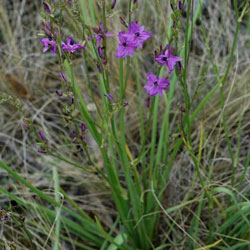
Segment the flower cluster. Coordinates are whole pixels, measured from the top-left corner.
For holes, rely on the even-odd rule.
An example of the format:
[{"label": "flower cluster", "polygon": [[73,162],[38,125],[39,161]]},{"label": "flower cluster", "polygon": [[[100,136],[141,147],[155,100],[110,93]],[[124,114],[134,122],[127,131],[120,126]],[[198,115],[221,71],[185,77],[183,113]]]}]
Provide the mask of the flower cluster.
[{"label": "flower cluster", "polygon": [[[142,48],[145,41],[146,41],[151,37],[151,33],[145,30],[143,26],[140,25],[136,22],[131,22],[128,26],[125,21],[120,17],[121,21],[127,27],[127,31],[122,30],[118,34],[119,42],[118,46],[116,50],[115,56],[119,58],[132,57],[137,48]],[[99,72],[102,73],[102,69],[101,64],[107,64],[107,58],[105,58],[105,48],[102,42],[105,37],[110,37],[114,35],[108,32],[104,26],[101,22],[98,27],[93,27],[94,34],[88,39],[89,41],[94,38],[96,41],[97,53],[101,60],[95,60],[96,65]],[[170,84],[169,80],[165,78],[160,78],[152,73],[147,73],[147,83],[144,87],[146,91],[149,96],[163,95],[163,91],[167,89]],[[176,64],[180,65],[181,58],[175,55],[172,48],[168,44],[163,50],[161,46],[160,52],[155,55],[155,61],[163,66],[167,66],[169,74],[173,71]],[[47,37],[39,40],[44,44],[43,52],[51,51],[49,52],[56,53],[58,45],[56,41],[56,34],[53,35],[51,31],[53,26],[48,22],[44,22],[44,30]],[[86,48],[78,44],[69,36],[60,46],[63,51],[68,51],[73,54],[76,50],[81,50]],[[52,11],[51,6],[45,1],[43,1],[44,7],[49,15]],[[113,100],[113,96],[109,94],[104,94],[109,100]],[[115,6],[117,1],[113,0],[111,6],[112,10]],[[60,77],[65,81],[63,76]],[[72,2],[68,0],[67,2]]]},{"label": "flower cluster", "polygon": [[[70,37],[66,39],[66,42],[62,42],[61,48],[63,49],[61,50],[72,52],[70,53],[74,53],[76,50],[85,49],[85,47],[80,45],[76,43],[75,42],[71,37]],[[53,53],[56,53],[56,48],[57,44],[55,40],[53,38],[49,37],[47,38],[41,38],[40,40],[43,45],[44,45],[43,52],[51,51],[49,52]]]},{"label": "flower cluster", "polygon": [[[159,78],[153,74],[148,72],[147,77],[147,83],[144,88],[145,88],[147,92],[150,96],[154,96],[158,94],[163,95],[163,90],[165,90],[170,84],[169,80],[168,80],[164,78]],[[165,50],[160,52],[160,54],[155,56],[155,61],[168,68],[168,72],[171,73],[173,70],[177,62],[181,62],[182,58],[175,56],[170,46],[168,45],[167,45]]]},{"label": "flower cluster", "polygon": [[119,32],[118,36],[119,38],[119,43],[115,56],[119,58],[123,58],[128,56],[132,57],[134,52],[138,47],[142,48],[144,42],[150,38],[151,37],[151,33],[144,30],[144,26],[141,26],[135,22],[131,22],[131,23],[128,28],[128,32],[123,31]]}]

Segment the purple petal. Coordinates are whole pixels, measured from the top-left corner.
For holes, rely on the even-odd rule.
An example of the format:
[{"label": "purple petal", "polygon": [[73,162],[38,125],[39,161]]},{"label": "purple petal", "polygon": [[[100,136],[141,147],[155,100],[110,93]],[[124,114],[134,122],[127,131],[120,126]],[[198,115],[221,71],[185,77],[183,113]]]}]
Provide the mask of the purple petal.
[{"label": "purple petal", "polygon": [[111,33],[107,33],[109,32],[105,33],[105,36],[108,37],[112,37],[114,35]]}]

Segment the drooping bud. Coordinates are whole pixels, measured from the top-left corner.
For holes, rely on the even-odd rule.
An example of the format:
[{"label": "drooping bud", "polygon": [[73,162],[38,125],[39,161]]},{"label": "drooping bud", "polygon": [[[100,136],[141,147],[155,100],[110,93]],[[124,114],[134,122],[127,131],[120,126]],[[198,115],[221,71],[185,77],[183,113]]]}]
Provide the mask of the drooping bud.
[{"label": "drooping bud", "polygon": [[123,17],[120,16],[119,19],[120,17],[120,23],[126,27],[128,26],[126,22]]},{"label": "drooping bud", "polygon": [[72,132],[74,138],[78,137],[77,136],[77,132],[75,131]]},{"label": "drooping bud", "polygon": [[87,128],[87,127],[85,123],[81,123],[80,128],[82,132],[85,132]]},{"label": "drooping bud", "polygon": [[38,131],[38,134],[41,140],[45,140],[46,138],[42,131]]},{"label": "drooping bud", "polygon": [[61,72],[59,72],[61,78],[65,83],[67,80],[63,73]]},{"label": "drooping bud", "polygon": [[118,0],[114,0],[111,6],[111,9],[114,9],[117,1]]},{"label": "drooping bud", "polygon": [[106,96],[109,100],[113,100],[113,96],[110,94],[104,94],[104,96]]},{"label": "drooping bud", "polygon": [[43,3],[45,9],[48,14],[51,14],[52,9],[51,8],[50,4],[45,1]]},{"label": "drooping bud", "polygon": [[56,90],[56,94],[60,97],[63,96],[63,92],[60,90]]}]

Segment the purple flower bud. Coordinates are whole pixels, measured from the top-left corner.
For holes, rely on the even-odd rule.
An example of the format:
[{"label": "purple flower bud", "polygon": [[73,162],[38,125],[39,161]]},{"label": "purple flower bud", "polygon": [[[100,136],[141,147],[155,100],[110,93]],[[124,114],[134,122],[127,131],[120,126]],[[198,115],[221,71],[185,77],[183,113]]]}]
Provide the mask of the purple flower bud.
[{"label": "purple flower bud", "polygon": [[137,0],[134,0],[133,3],[136,4],[137,2]]},{"label": "purple flower bud", "polygon": [[111,9],[114,9],[117,1],[118,0],[114,0],[111,6]]},{"label": "purple flower bud", "polygon": [[65,83],[67,80],[63,73],[61,72],[59,72],[61,78]]},{"label": "purple flower bud", "polygon": [[48,14],[51,14],[51,10],[52,10],[50,5],[46,2],[44,1],[43,3],[44,7]]},{"label": "purple flower bud", "polygon": [[81,135],[80,138],[82,141],[85,139],[85,136]]},{"label": "purple flower bud", "polygon": [[179,60],[177,63],[177,67],[178,71],[181,71],[182,67],[181,62]]},{"label": "purple flower bud", "polygon": [[180,107],[180,111],[184,113],[186,112],[186,110],[184,106],[182,104]]},{"label": "purple flower bud", "polygon": [[28,124],[24,123],[23,122],[23,126],[25,130],[29,130],[30,128],[30,126]]},{"label": "purple flower bud", "polygon": [[38,134],[41,140],[45,140],[46,138],[44,134],[43,135],[42,131],[38,131]]},{"label": "purple flower bud", "polygon": [[98,34],[100,31],[99,27],[94,27],[92,28],[94,32]]},{"label": "purple flower bud", "polygon": [[149,108],[150,107],[150,103],[151,101],[149,96],[146,100],[146,107]]},{"label": "purple flower bud", "polygon": [[163,53],[164,52],[163,47],[164,46],[160,45],[160,53]]},{"label": "purple flower bud", "polygon": [[87,127],[85,124],[86,123],[81,123],[80,128],[82,132],[86,131]]},{"label": "purple flower bud", "polygon": [[78,132],[74,131],[72,133],[74,138],[75,137],[76,138],[77,137],[77,133]]},{"label": "purple flower bud", "polygon": [[101,60],[102,64],[106,65],[108,61],[106,58],[102,58]]},{"label": "purple flower bud", "polygon": [[51,37],[52,24],[48,21],[46,20],[47,21],[43,21],[43,27],[42,28],[47,36],[50,37]]},{"label": "purple flower bud", "polygon": [[6,215],[2,217],[1,218],[2,223],[3,222],[7,222],[10,221],[10,217]]},{"label": "purple flower bud", "polygon": [[45,155],[47,152],[43,150],[38,150],[39,153]]},{"label": "purple flower bud", "polygon": [[83,148],[81,146],[77,145],[77,148],[78,152],[83,152]]},{"label": "purple flower bud", "polygon": [[174,12],[174,7],[172,3],[170,3],[171,8]]},{"label": "purple flower bud", "polygon": [[98,62],[96,62],[96,66],[99,73],[102,74],[102,69]]},{"label": "purple flower bud", "polygon": [[69,103],[71,105],[75,104],[74,103],[74,98],[70,98]]},{"label": "purple flower bud", "polygon": [[113,96],[110,94],[104,94],[104,96],[106,96],[109,100],[113,100]]},{"label": "purple flower bud", "polygon": [[120,16],[119,19],[120,17],[120,23],[126,27],[128,26],[126,22],[123,17]]},{"label": "purple flower bud", "polygon": [[99,46],[97,50],[98,52],[99,57],[102,58],[103,58],[103,55],[102,48]]},{"label": "purple flower bud", "polygon": [[182,11],[184,10],[184,7],[182,1],[179,1],[178,4],[179,10]]},{"label": "purple flower bud", "polygon": [[128,102],[125,102],[122,104],[123,106],[124,107],[128,106]]},{"label": "purple flower bud", "polygon": [[56,94],[60,97],[63,96],[63,92],[59,90],[56,90]]}]

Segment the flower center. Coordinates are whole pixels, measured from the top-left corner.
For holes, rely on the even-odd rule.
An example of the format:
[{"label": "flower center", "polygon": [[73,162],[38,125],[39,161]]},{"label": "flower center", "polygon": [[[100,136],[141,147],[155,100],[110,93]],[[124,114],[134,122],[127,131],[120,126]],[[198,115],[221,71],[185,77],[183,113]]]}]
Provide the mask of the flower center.
[{"label": "flower center", "polygon": [[121,44],[125,47],[127,47],[127,43],[125,42],[124,42]]},{"label": "flower center", "polygon": [[139,37],[140,35],[139,31],[138,33],[137,31],[135,34],[136,37]]},{"label": "flower center", "polygon": [[156,80],[153,84],[155,85],[153,86],[157,86],[158,84],[158,82]]},{"label": "flower center", "polygon": [[162,60],[166,62],[167,60],[168,62],[168,58],[167,57],[163,57]]},{"label": "flower center", "polygon": [[70,45],[73,46],[75,42],[74,41],[72,38],[70,41]]}]

